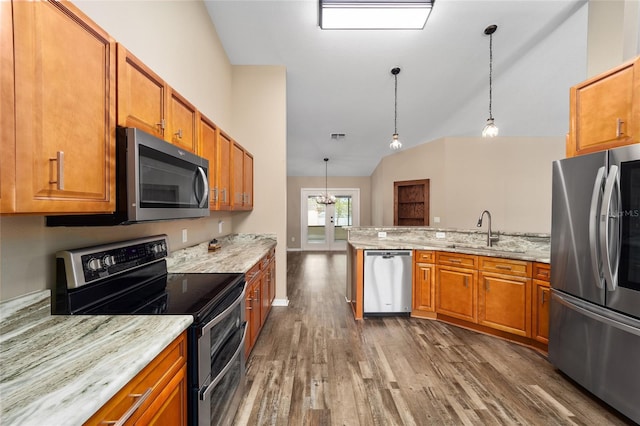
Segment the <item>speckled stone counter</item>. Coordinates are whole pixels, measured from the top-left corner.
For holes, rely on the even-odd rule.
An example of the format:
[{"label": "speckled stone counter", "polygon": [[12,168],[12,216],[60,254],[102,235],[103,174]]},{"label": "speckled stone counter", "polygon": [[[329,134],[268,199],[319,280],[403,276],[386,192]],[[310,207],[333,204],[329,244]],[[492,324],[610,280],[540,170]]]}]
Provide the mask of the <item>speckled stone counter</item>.
[{"label": "speckled stone counter", "polygon": [[221,248],[213,252],[208,252],[208,242],[203,243],[173,252],[167,259],[167,270],[172,273],[245,273],[272,249],[278,243],[274,234],[234,234],[218,240]]},{"label": "speckled stone counter", "polygon": [[101,407],[192,323],[192,317],[184,315],[132,316],[51,316],[50,311],[50,291],[46,290],[0,303],[0,425],[80,425]]},{"label": "speckled stone counter", "polygon": [[[357,249],[388,249],[392,250],[405,249],[436,250],[486,256],[507,258],[548,263],[550,262],[550,234],[522,233],[493,233],[499,236],[499,240],[491,247],[487,247],[486,240],[487,235],[486,231],[448,229],[413,227],[354,227],[349,229],[348,243]],[[387,233],[385,237],[379,237],[379,232]]]}]

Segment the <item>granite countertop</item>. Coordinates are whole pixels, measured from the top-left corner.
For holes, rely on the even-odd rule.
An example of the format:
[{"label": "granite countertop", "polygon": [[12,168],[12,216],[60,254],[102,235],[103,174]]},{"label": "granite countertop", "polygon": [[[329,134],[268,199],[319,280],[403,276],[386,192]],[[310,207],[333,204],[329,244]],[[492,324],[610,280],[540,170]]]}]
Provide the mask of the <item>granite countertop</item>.
[{"label": "granite countertop", "polygon": [[[395,250],[405,249],[434,250],[476,255],[505,258],[546,263],[550,263],[550,239],[547,234],[507,233],[498,234],[500,239],[491,247],[486,246],[486,232],[445,229],[375,228],[354,228],[350,230],[348,243],[356,249],[372,249]],[[376,235],[378,231],[386,232],[388,236],[380,238]],[[437,233],[445,234],[445,238],[436,238]]]},{"label": "granite countertop", "polygon": [[169,273],[245,273],[272,249],[276,246],[277,242],[275,234],[234,234],[218,240],[221,248],[212,252],[208,252],[208,242],[203,243],[173,252],[167,258],[167,268]]},{"label": "granite countertop", "polygon": [[142,316],[126,315],[118,316],[50,315],[50,290],[45,290],[0,303],[0,424],[5,425],[79,425],[87,420],[189,326],[193,320],[190,315],[174,315]]}]

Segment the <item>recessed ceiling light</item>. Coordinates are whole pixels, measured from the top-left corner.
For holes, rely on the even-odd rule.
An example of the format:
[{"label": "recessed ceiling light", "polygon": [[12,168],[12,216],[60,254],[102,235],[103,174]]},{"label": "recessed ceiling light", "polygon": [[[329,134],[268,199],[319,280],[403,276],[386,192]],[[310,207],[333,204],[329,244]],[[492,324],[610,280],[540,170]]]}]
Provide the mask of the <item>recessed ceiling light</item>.
[{"label": "recessed ceiling light", "polygon": [[432,8],[435,0],[402,0],[398,1],[386,0],[319,0],[320,9],[319,14],[319,21],[321,29],[423,29]]}]

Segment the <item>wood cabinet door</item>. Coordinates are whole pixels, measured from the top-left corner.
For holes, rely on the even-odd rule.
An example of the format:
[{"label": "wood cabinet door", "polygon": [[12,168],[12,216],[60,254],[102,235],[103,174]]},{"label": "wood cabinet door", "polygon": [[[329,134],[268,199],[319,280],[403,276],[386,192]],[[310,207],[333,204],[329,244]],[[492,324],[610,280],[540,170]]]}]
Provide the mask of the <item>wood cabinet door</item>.
[{"label": "wood cabinet door", "polygon": [[549,316],[550,292],[549,283],[541,280],[533,280],[534,296],[532,322],[533,332],[533,338],[538,341],[543,343],[548,344],[549,328]]},{"label": "wood cabinet door", "polygon": [[242,210],[244,195],[244,148],[234,141],[232,148],[232,182],[231,182],[233,198],[232,199],[232,205],[233,209]]},{"label": "wood cabinet door", "polygon": [[435,289],[434,280],[435,264],[415,263],[414,270],[413,304],[413,312],[418,315],[423,312],[435,312]]},{"label": "wood cabinet door", "polygon": [[268,268],[262,272],[261,277],[261,295],[260,293],[261,301],[261,326],[264,325],[267,316],[270,310],[271,305],[270,301],[269,288],[269,283]]},{"label": "wood cabinet door", "polygon": [[256,333],[253,329],[253,323],[252,319],[253,311],[253,292],[251,288],[247,285],[247,290],[245,294],[245,318],[247,330],[246,329],[245,348],[245,360],[249,355],[253,346],[253,340],[252,336]]},{"label": "wood cabinet door", "polygon": [[261,330],[262,320],[261,306],[262,302],[261,297],[262,288],[261,284],[262,280],[259,276],[253,283],[251,288],[252,296],[251,328],[251,334],[252,348],[255,343]]},{"label": "wood cabinet door", "polygon": [[275,257],[272,257],[269,263],[268,277],[269,281],[269,301],[271,306],[275,299],[276,287],[276,264]]},{"label": "wood cabinet door", "polygon": [[0,1],[0,213],[8,213],[15,212],[15,134],[14,87],[13,35],[12,2],[6,1]]},{"label": "wood cabinet door", "polygon": [[218,194],[218,210],[229,210],[231,207],[231,200],[232,196],[231,189],[231,165],[232,159],[231,157],[233,144],[230,137],[219,130],[217,139],[218,147],[217,180]]},{"label": "wood cabinet door", "polygon": [[244,153],[243,166],[243,210],[251,210],[253,207],[253,156],[249,153],[245,151]]},{"label": "wood cabinet door", "polygon": [[571,88],[570,93],[570,128],[567,149],[567,156],[571,156],[598,151],[637,142],[639,137],[638,130],[640,118],[640,107],[639,88],[635,87],[640,77],[633,75],[639,73],[640,59],[633,62],[629,62]]},{"label": "wood cabinet door", "polygon": [[531,279],[519,277],[484,273],[480,271],[479,282],[479,304],[478,323],[492,328],[527,337],[531,337]]},{"label": "wood cabinet door", "polygon": [[165,425],[186,426],[187,422],[187,391],[186,364],[184,364],[181,369],[177,372],[152,403],[141,415],[134,424],[142,426]]},{"label": "wood cabinet door", "polygon": [[112,38],[69,2],[46,1],[30,2],[13,2],[14,30],[16,168],[16,210],[20,212],[112,212],[115,208],[115,136],[116,44]]},{"label": "wood cabinet door", "polygon": [[209,161],[209,167],[208,174],[210,194],[209,195],[209,206],[210,210],[217,210],[218,205],[219,191],[217,186],[218,176],[217,178],[218,148],[217,138],[218,134],[216,126],[210,120],[203,116],[200,116],[199,121],[200,125],[199,129],[200,143],[200,148],[201,156]]},{"label": "wood cabinet door", "polygon": [[167,110],[166,101],[168,96],[166,83],[140,60],[133,55],[122,45],[118,44],[117,58],[118,92],[118,125],[125,127],[135,127],[163,139],[165,131]]},{"label": "wood cabinet door", "polygon": [[174,90],[169,87],[169,102],[168,100],[169,112],[167,115],[167,131],[165,134],[165,140],[171,143],[195,154],[198,154],[198,141],[197,137],[198,119],[197,109],[183,97]]},{"label": "wood cabinet door", "polygon": [[461,319],[475,323],[477,322],[477,291],[476,287],[477,277],[477,271],[457,268],[437,266],[436,271],[436,313],[442,314]]}]

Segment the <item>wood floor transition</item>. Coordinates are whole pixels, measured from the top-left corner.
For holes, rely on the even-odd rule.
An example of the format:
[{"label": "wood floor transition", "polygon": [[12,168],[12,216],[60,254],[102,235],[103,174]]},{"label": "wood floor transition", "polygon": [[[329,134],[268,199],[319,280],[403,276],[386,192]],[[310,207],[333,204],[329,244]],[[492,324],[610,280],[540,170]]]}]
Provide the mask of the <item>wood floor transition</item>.
[{"label": "wood floor transition", "polygon": [[342,253],[289,252],[288,257],[288,288],[289,306],[273,308],[247,364],[246,390],[234,423],[238,425],[509,425],[622,425],[630,422],[564,377],[540,353],[506,341],[435,321],[398,317],[374,318],[356,322],[345,299],[346,256]]}]

